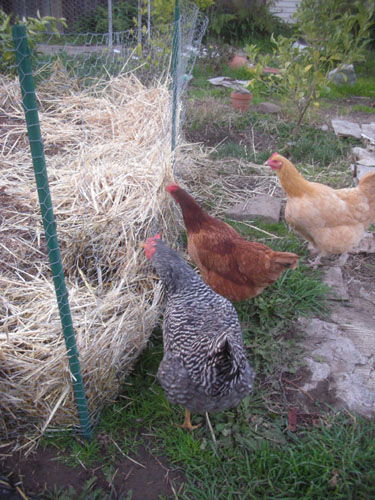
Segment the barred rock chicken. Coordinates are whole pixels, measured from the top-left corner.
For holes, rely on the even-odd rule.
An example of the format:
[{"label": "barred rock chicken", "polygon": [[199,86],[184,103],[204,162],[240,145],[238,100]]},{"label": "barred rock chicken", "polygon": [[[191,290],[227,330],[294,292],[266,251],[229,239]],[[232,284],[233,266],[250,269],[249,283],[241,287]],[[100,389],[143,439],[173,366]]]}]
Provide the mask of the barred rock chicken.
[{"label": "barred rock chicken", "polygon": [[334,189],[323,184],[308,181],[300,174],[292,163],[281,155],[274,153],[265,164],[269,166],[276,172],[281,184],[287,195],[287,202],[285,212],[285,217],[287,224],[300,234],[320,252],[313,264],[317,265],[320,261],[321,257],[328,254],[342,254],[338,263],[343,265],[348,257],[348,253],[361,239],[365,230],[375,219],[375,173],[367,173],[360,180],[358,186],[354,188]]},{"label": "barred rock chicken", "polygon": [[164,354],[157,373],[157,377],[168,400],[185,406],[185,421],[181,427],[190,431],[197,427],[192,425],[190,419],[190,411],[201,413],[224,410],[235,406],[251,391],[254,375],[246,357],[243,346],[240,326],[236,311],[229,301],[212,291],[183,259],[157,236],[147,239],[144,248],[146,258],[151,260],[166,289],[167,301],[163,324],[163,338]]},{"label": "barred rock chicken", "polygon": [[274,251],[267,246],[257,242],[246,241],[229,225],[206,214],[189,194],[176,184],[171,184],[165,188],[181,207],[186,229],[189,255],[199,269],[203,279],[213,290],[231,301],[242,301],[260,294],[267,287],[277,280],[282,273],[288,268],[293,269],[297,266],[298,256],[294,253]]}]

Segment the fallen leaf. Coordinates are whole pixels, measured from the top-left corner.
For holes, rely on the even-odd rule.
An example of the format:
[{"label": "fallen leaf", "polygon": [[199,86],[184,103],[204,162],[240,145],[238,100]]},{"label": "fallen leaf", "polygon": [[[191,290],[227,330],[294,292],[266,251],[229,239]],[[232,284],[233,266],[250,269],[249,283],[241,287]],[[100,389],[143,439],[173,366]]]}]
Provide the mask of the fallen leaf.
[{"label": "fallen leaf", "polygon": [[333,469],[331,473],[332,473],[332,477],[329,482],[328,485],[330,488],[335,488],[337,485],[339,476],[337,470]]}]

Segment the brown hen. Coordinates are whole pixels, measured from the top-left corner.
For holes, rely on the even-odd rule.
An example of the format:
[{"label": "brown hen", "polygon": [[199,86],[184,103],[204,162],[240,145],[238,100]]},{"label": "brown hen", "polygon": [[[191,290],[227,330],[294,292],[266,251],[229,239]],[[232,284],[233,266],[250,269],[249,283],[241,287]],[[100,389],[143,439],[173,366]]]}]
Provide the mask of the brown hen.
[{"label": "brown hen", "polygon": [[267,287],[277,280],[284,270],[293,269],[297,266],[298,256],[294,253],[274,251],[265,245],[257,242],[251,242],[244,239],[229,225],[206,214],[189,194],[176,184],[169,184],[166,189],[181,207],[183,217],[186,229],[189,255],[199,269],[203,280],[208,285],[217,293],[232,301],[242,301],[260,294]]}]

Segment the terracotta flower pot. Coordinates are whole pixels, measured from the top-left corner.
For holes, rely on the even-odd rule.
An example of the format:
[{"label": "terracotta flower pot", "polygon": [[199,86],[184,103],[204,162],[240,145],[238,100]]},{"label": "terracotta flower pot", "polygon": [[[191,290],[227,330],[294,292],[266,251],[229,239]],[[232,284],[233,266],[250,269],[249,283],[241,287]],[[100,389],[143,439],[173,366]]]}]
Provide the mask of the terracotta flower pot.
[{"label": "terracotta flower pot", "polygon": [[239,54],[235,54],[228,64],[229,66],[230,67],[234,69],[239,68],[247,64],[247,59],[246,55]]},{"label": "terracotta flower pot", "polygon": [[252,97],[252,93],[243,93],[236,91],[232,91],[231,93],[232,107],[236,109],[242,111],[246,111],[249,107]]}]

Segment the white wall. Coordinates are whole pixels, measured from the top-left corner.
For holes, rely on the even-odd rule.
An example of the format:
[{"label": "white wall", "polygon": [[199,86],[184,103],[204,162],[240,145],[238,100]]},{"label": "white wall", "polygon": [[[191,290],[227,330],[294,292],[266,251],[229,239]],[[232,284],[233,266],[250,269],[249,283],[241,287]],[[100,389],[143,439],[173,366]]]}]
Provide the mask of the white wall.
[{"label": "white wall", "polygon": [[282,19],[287,22],[293,22],[292,15],[295,11],[301,0],[276,0],[270,8],[271,13],[272,12]]}]

